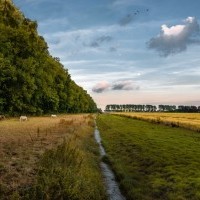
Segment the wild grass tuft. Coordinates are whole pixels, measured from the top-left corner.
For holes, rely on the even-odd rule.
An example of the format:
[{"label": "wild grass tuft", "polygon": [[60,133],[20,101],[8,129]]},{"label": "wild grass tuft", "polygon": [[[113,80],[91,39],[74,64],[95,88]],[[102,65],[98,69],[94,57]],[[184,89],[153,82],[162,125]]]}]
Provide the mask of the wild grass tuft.
[{"label": "wild grass tuft", "polygon": [[81,177],[80,170],[82,163],[83,159],[82,159],[80,150],[76,147],[74,147],[71,143],[64,140],[62,144],[55,149],[47,150],[43,155],[39,163],[39,168],[37,178],[37,182],[31,187],[24,191],[23,197],[24,195],[30,199],[66,199],[68,198],[72,199],[76,199],[76,196],[80,196],[80,188],[82,183],[80,177]]}]

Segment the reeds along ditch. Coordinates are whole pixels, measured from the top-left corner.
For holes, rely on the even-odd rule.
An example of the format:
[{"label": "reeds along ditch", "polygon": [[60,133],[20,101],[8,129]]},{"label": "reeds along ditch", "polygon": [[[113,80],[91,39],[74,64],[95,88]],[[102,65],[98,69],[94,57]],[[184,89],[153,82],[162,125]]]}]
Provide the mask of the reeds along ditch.
[{"label": "reeds along ditch", "polygon": [[[68,142],[65,141],[54,150],[50,150],[45,153],[42,158],[40,162],[40,168],[38,173],[37,182],[33,189],[36,199],[42,196],[46,199],[66,199],[68,198],[73,200],[78,199],[105,199],[105,194],[103,186],[101,177],[98,172],[98,166],[91,166],[91,161],[87,160],[89,155],[82,150],[77,147],[76,142],[76,137]],[[33,196],[31,191],[31,197]]]},{"label": "reeds along ditch", "polygon": [[85,157],[85,153],[77,147],[75,139],[72,139],[69,141],[64,140],[62,144],[55,149],[49,150],[45,152],[41,159],[39,163],[39,168],[36,183],[29,188],[25,188],[22,196],[24,196],[28,199],[69,199],[73,200],[82,199],[104,199],[104,191],[101,184],[101,178],[97,172],[89,166],[87,162]]}]

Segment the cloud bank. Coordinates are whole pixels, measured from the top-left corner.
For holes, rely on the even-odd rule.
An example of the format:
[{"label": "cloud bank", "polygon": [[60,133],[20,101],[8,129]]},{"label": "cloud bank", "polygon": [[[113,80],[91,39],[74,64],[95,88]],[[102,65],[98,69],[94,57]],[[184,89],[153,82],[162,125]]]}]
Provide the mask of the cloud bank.
[{"label": "cloud bank", "polygon": [[114,90],[138,90],[139,88],[139,86],[134,85],[133,81],[129,81],[131,80],[127,81],[120,81],[113,84],[111,89]]},{"label": "cloud bank", "polygon": [[147,45],[149,49],[153,49],[160,53],[160,55],[165,57],[174,54],[182,52],[186,50],[188,45],[195,44],[199,44],[200,42],[199,37],[200,27],[195,17],[189,17],[184,20],[184,24],[181,25],[177,25],[169,27],[165,24],[161,26],[161,31],[159,35],[151,39],[147,44]]},{"label": "cloud bank", "polygon": [[119,25],[124,26],[125,26],[133,21],[133,15],[129,14],[124,17],[119,21]]},{"label": "cloud bank", "polygon": [[102,81],[96,84],[92,89],[92,91],[96,93],[100,93],[110,90],[127,90],[125,91],[132,90],[139,90],[139,86],[135,85],[133,81],[131,80],[126,80],[124,81],[117,81],[111,84],[105,81]]},{"label": "cloud bank", "polygon": [[94,47],[95,48],[101,46],[102,43],[106,43],[110,42],[113,38],[111,36],[107,35],[105,36],[101,36],[92,41],[89,45],[90,47]]},{"label": "cloud bank", "polygon": [[96,93],[101,93],[107,90],[110,86],[110,84],[106,81],[102,81],[98,83],[92,88],[92,91]]}]

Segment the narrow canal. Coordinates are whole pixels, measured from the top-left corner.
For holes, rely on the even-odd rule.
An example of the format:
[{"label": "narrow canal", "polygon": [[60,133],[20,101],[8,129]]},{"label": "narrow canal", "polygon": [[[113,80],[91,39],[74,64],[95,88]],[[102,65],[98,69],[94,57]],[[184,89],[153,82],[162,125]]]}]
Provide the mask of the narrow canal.
[{"label": "narrow canal", "polygon": [[[109,199],[112,200],[126,200],[126,199],[122,194],[120,190],[117,182],[115,178],[115,176],[113,172],[109,166],[109,165],[101,161],[100,165],[104,179],[106,187],[107,194]],[[102,146],[100,134],[98,129],[96,125],[94,134],[96,142],[99,144],[100,153],[101,157],[105,156],[106,154],[104,147]]]}]

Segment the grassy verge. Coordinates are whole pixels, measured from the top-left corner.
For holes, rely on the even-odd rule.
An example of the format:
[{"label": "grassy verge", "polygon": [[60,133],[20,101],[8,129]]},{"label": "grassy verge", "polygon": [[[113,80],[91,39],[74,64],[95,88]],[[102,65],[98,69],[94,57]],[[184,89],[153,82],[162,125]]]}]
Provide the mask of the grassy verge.
[{"label": "grassy verge", "polygon": [[174,127],[181,127],[189,129],[195,131],[200,132],[200,113],[162,113],[158,112],[154,113],[136,112],[129,113],[125,112],[126,113],[114,113],[117,115],[129,117],[131,118],[143,120],[155,123],[162,123],[162,124]]},{"label": "grassy verge", "polygon": [[200,134],[195,132],[181,128],[165,126],[161,124],[154,124],[139,120],[119,116],[109,115],[102,115],[98,117],[97,124],[101,134],[103,142],[107,152],[109,161],[117,175],[121,187],[127,195],[128,199],[141,200],[187,200],[185,199],[195,200],[200,199]]},{"label": "grassy verge", "polygon": [[99,167],[99,152],[93,136],[94,124],[92,115],[64,115],[55,119],[44,117],[32,118],[27,122],[20,122],[15,118],[0,122],[0,155],[0,199],[69,199],[73,200],[84,199],[106,199],[104,187]]}]

